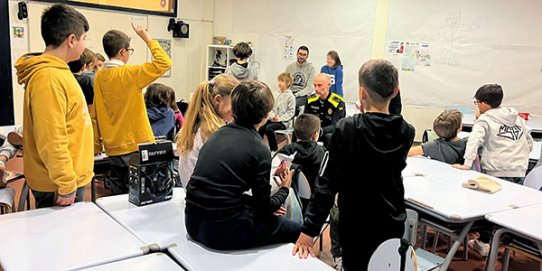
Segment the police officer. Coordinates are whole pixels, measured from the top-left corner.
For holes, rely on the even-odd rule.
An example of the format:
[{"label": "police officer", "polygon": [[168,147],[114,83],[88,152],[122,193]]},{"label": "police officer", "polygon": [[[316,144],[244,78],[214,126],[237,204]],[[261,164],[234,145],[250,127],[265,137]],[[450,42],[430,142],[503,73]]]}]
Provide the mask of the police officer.
[{"label": "police officer", "polygon": [[322,134],[321,139],[326,147],[335,129],[336,123],[346,115],[345,104],[344,99],[339,95],[330,92],[331,81],[329,75],[321,73],[315,76],[314,81],[314,86],[315,94],[308,98],[304,112],[315,115],[321,119]]}]

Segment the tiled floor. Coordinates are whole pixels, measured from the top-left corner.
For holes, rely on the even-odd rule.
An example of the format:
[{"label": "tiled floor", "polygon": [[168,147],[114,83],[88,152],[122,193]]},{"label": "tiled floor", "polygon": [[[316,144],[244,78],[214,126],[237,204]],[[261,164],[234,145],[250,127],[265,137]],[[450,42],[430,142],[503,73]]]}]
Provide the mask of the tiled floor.
[{"label": "tiled floor", "polygon": [[[461,259],[462,251],[461,247],[455,259],[451,265],[450,270],[455,271],[483,271],[485,267],[485,258],[480,256],[475,252],[469,249],[469,261],[464,261]],[[512,256],[509,271],[537,271],[538,263],[523,255],[517,254]],[[331,266],[333,262],[333,259],[330,250],[329,228],[324,235],[323,250],[318,257]],[[7,166],[8,170],[23,172],[22,159],[17,158],[10,161]],[[444,257],[447,249],[446,241],[443,239],[439,241],[438,255],[439,254]],[[98,183],[96,187],[98,197],[110,194],[109,193],[108,189],[104,188],[102,184]],[[9,185],[17,191],[19,196],[23,181],[19,181]],[[90,201],[90,186],[87,186],[87,190],[85,196],[85,201]],[[319,242],[317,242],[315,249],[319,252]],[[500,270],[501,267],[499,262],[496,270]],[[16,205],[17,207],[18,198],[16,200]],[[3,270],[0,266],[0,271],[4,271]]]}]

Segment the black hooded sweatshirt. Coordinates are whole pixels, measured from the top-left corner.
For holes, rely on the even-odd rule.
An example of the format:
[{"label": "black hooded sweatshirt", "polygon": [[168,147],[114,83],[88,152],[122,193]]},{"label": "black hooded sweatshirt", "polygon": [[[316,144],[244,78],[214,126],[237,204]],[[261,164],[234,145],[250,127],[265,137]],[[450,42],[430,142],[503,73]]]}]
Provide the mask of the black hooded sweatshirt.
[{"label": "black hooded sweatshirt", "polygon": [[292,168],[297,169],[303,172],[308,181],[311,188],[314,192],[315,184],[321,164],[325,154],[326,150],[323,146],[318,145],[317,142],[311,141],[299,141],[285,146],[277,152],[288,155],[296,154],[292,163]]},{"label": "black hooded sweatshirt", "polygon": [[[402,171],[406,166],[406,160],[408,152],[413,142],[415,130],[412,126],[405,122],[401,115],[390,115],[379,113],[356,114],[339,122],[328,146],[329,158],[323,174],[317,181],[316,188],[307,210],[303,227],[303,232],[310,236],[317,236],[334,202],[336,193],[339,193],[338,205],[340,212],[339,221],[340,239],[344,255],[357,253],[350,250],[359,249],[360,244],[367,248],[369,258],[378,245],[389,238],[400,238],[403,233],[406,216],[404,197],[404,187],[402,181]],[[363,227],[358,223],[364,220]],[[362,227],[367,234],[361,232]]]}]

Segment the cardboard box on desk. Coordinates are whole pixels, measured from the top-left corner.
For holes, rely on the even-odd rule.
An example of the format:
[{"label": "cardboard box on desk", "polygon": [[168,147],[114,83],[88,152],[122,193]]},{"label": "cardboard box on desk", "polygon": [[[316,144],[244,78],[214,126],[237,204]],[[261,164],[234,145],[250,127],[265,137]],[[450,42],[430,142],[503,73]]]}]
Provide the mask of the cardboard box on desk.
[{"label": "cardboard box on desk", "polygon": [[141,206],[164,201],[171,199],[173,195],[174,182],[173,175],[173,164],[174,155],[171,141],[158,141],[153,144],[140,144],[138,152],[133,155],[130,159],[129,194],[129,201],[137,206]]}]

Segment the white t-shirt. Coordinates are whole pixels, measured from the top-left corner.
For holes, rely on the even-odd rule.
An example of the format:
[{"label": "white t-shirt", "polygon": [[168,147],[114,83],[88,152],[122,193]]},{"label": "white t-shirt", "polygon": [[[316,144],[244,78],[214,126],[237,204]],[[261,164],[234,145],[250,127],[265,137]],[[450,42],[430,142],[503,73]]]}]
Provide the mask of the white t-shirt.
[{"label": "white t-shirt", "polygon": [[201,131],[199,128],[194,138],[193,147],[191,151],[185,153],[179,157],[179,174],[183,187],[186,189],[189,181],[193,172],[201,149],[205,142],[204,141],[201,135]]}]

